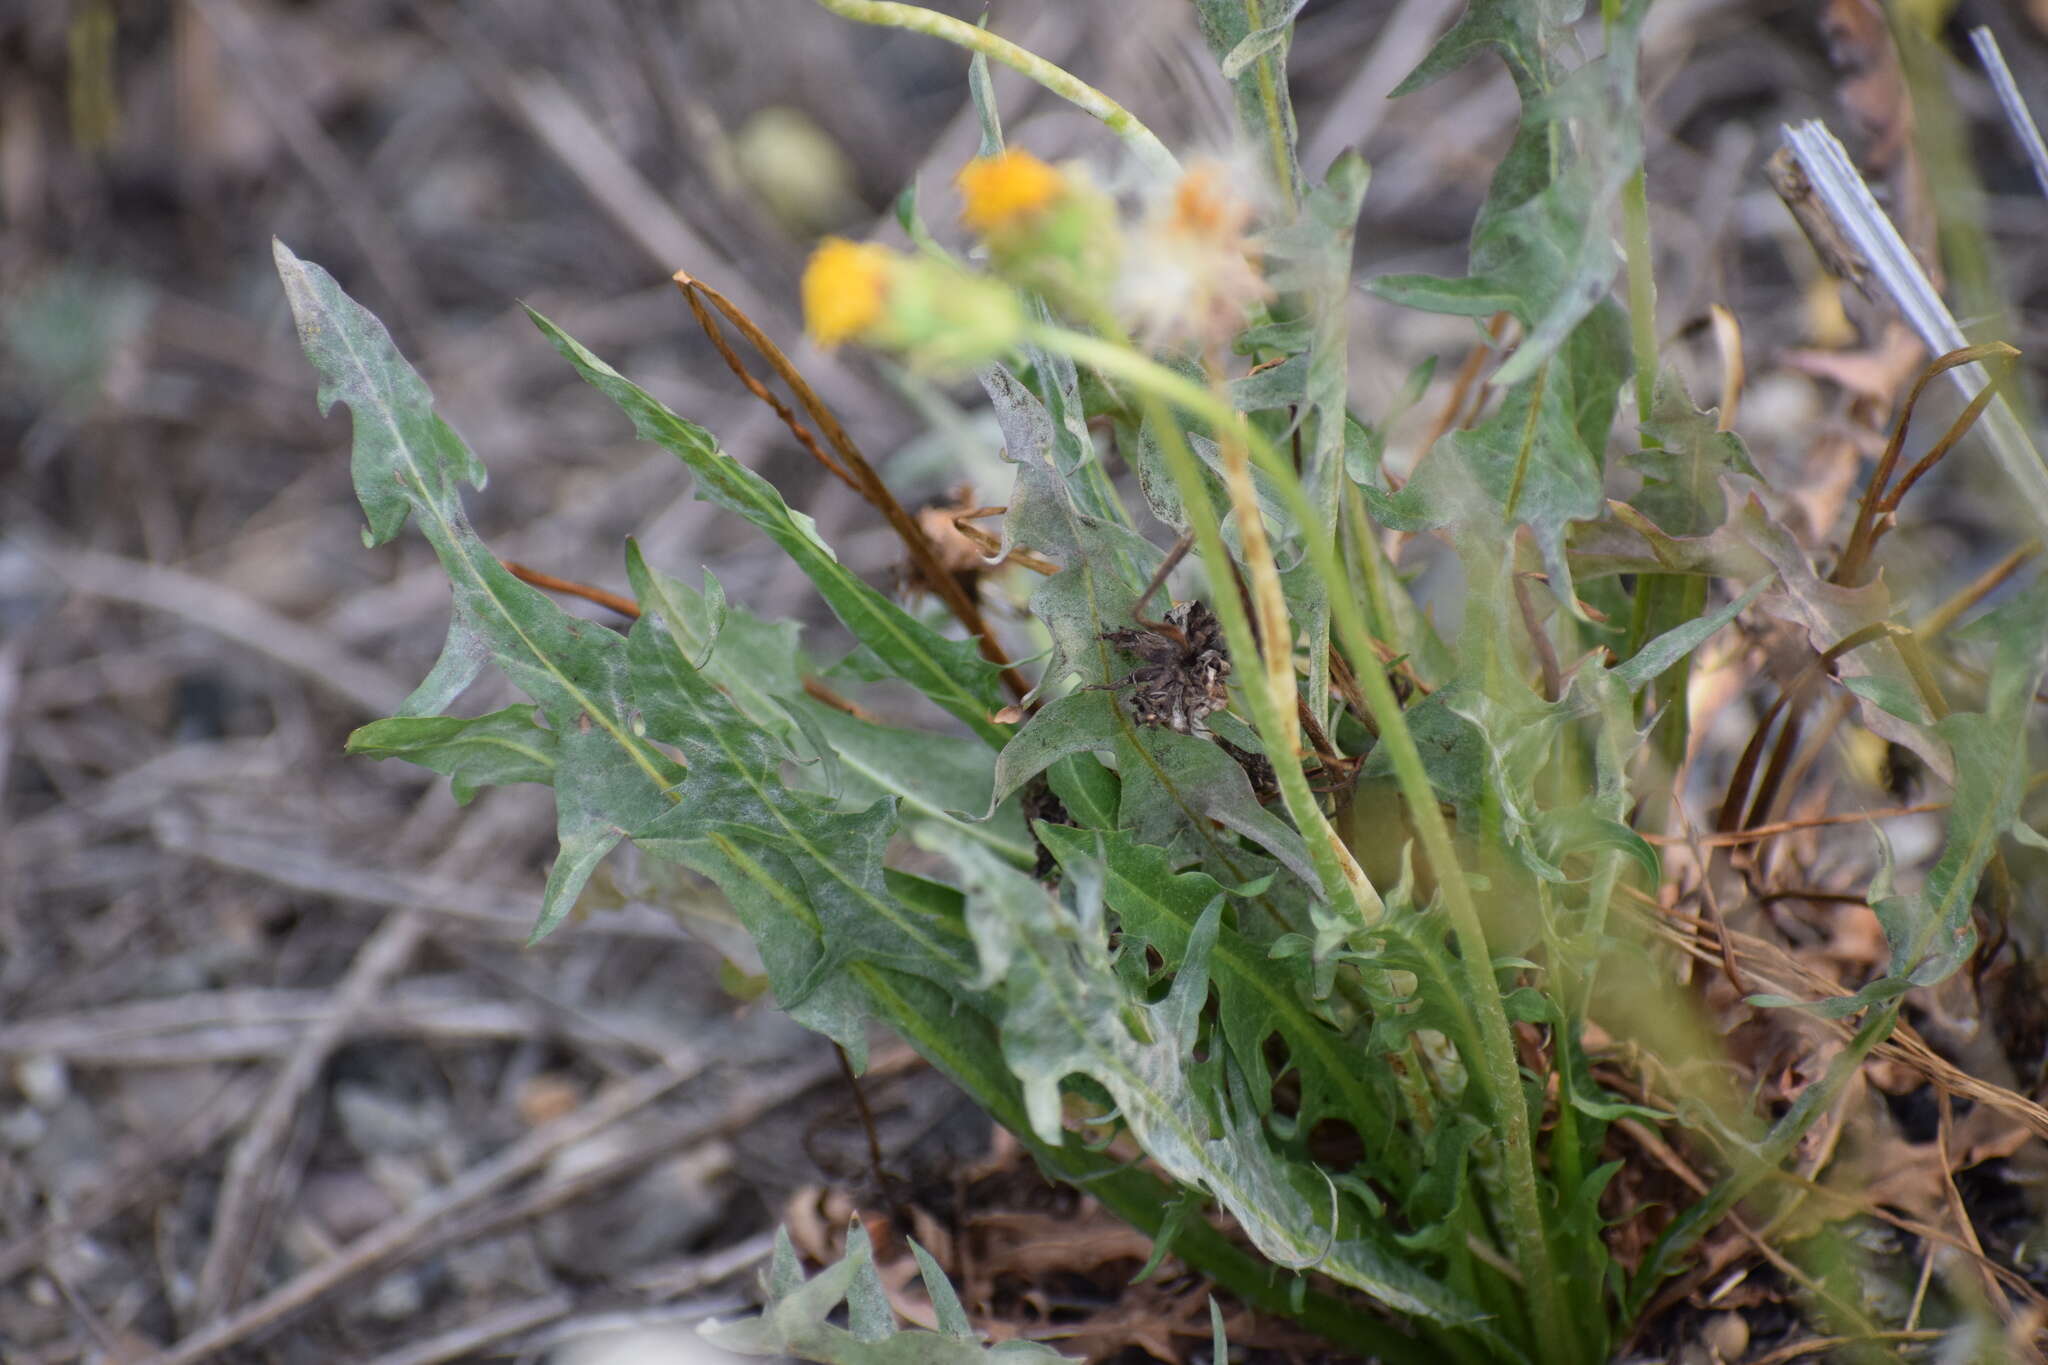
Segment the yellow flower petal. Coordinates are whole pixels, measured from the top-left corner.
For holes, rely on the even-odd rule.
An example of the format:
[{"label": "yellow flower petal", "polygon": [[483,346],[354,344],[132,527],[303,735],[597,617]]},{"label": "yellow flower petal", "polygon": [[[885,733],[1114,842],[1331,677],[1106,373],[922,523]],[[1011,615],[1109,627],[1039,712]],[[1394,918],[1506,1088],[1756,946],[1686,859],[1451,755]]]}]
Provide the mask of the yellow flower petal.
[{"label": "yellow flower petal", "polygon": [[1008,150],[993,157],[976,158],[965,165],[956,178],[964,203],[962,221],[977,233],[986,234],[1004,228],[1058,200],[1068,188],[1062,173],[1027,152]]},{"label": "yellow flower petal", "polygon": [[882,317],[887,290],[896,262],[892,253],[883,247],[828,236],[813,253],[802,276],[801,291],[807,331],[818,344],[829,349],[864,332]]}]

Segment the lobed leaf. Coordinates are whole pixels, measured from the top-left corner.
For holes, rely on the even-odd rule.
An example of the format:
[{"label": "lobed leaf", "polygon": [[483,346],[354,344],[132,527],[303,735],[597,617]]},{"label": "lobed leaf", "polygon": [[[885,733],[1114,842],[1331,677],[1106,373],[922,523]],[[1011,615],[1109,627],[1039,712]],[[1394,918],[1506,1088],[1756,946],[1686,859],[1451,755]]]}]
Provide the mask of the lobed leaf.
[{"label": "lobed leaf", "polygon": [[[1895,998],[1916,987],[1936,984],[1966,964],[1977,942],[1971,914],[1979,881],[2003,834],[2013,832],[2037,838],[2018,818],[2027,780],[2026,723],[2048,667],[2048,577],[1959,632],[1996,641],[1985,711],[1947,715],[1930,728],[1951,750],[1956,775],[1943,850],[1920,890],[1902,893],[1892,891],[1889,864],[1869,894],[1891,950],[1887,972],[1854,994],[1804,1006],[1827,1017],[1840,1017]],[[1781,997],[1767,997],[1770,1004],[1793,1004]]]},{"label": "lobed leaf", "polygon": [[1480,1324],[1478,1309],[1394,1254],[1371,1226],[1345,1237],[1301,1188],[1323,1184],[1306,1168],[1298,1171],[1271,1148],[1241,1074],[1219,1057],[1196,1063],[1191,1054],[1209,982],[1209,963],[1220,926],[1220,897],[1190,931],[1186,953],[1166,998],[1152,1003],[1129,992],[1098,937],[1029,878],[975,847],[949,848],[943,836],[920,830],[919,842],[950,857],[962,876],[968,917],[978,944],[999,944],[1003,967],[1001,1040],[1005,1061],[1021,1083],[1030,1130],[1043,1143],[1061,1141],[1061,1081],[1082,1074],[1103,1087],[1146,1154],[1175,1179],[1207,1191],[1226,1209],[1265,1256],[1286,1267],[1311,1267],[1407,1313],[1440,1323]]},{"label": "lobed leaf", "polygon": [[[1056,1362],[1070,1359],[1034,1342],[1015,1341],[984,1348],[965,1327],[956,1299],[946,1285],[943,1304],[937,1288],[931,1292],[940,1313],[941,1331],[898,1328],[873,1260],[872,1248],[864,1227],[857,1219],[849,1225],[846,1254],[838,1262],[806,1280],[802,1275],[785,1230],[778,1230],[768,1302],[758,1316],[729,1323],[707,1322],[699,1331],[714,1346],[745,1355],[790,1357],[832,1365],[985,1365],[989,1361]],[[919,1248],[918,1262],[929,1286],[945,1284],[943,1276]],[[831,1321],[843,1302],[849,1310],[849,1327],[841,1328]]]},{"label": "lobed leaf", "polygon": [[[965,945],[956,925],[899,903],[885,884],[881,857],[898,820],[893,800],[883,799],[860,811],[844,811],[828,796],[787,788],[779,774],[785,751],[774,735],[751,723],[690,660],[659,610],[643,612],[629,638],[633,698],[649,735],[679,748],[690,767],[671,808],[631,829],[634,842],[652,854],[687,865],[718,883],[755,939],[782,1008],[857,1052],[863,997],[843,969],[855,959],[948,980],[965,971]],[[629,548],[628,575],[642,603],[660,601],[643,560]]]},{"label": "lobed leaf", "polygon": [[[1326,1115],[1343,1118],[1375,1147],[1397,1141],[1394,1098],[1387,1093],[1388,1071],[1362,1054],[1359,1040],[1348,1038],[1315,1010],[1310,966],[1305,958],[1272,959],[1269,944],[1260,944],[1236,929],[1219,925],[1211,948],[1209,968],[1226,1037],[1255,1094],[1264,1094],[1272,1085],[1266,1058],[1266,1041],[1277,1035],[1286,1045],[1288,1063],[1302,1078],[1296,1121],[1304,1132]],[[1177,872],[1166,849],[1138,843],[1124,832],[1086,831],[1041,824],[1038,834],[1070,877],[1097,876],[1103,881],[1107,905],[1118,914],[1122,931],[1156,947],[1169,969],[1178,969],[1186,958],[1203,915],[1226,894],[1224,887],[1203,872]],[[1374,1164],[1399,1166],[1376,1151]]]},{"label": "lobed leaf", "polygon": [[1561,77],[1552,52],[1573,40],[1568,27],[1582,5],[1576,0],[1472,0],[1465,13],[1393,94],[1409,93],[1489,48],[1506,62],[1524,103],[1521,124],[1474,222],[1469,275],[1463,280],[1394,275],[1373,281],[1373,291],[1406,306],[1479,318],[1506,311],[1523,323],[1523,340],[1495,378],[1508,388],[1530,380],[1604,300],[1620,260],[1608,224],[1623,187],[1641,165],[1641,118],[1637,91],[1637,38],[1648,0],[1627,0],[1608,29],[1608,52]]},{"label": "lobed leaf", "polygon": [[527,315],[584,378],[620,406],[641,436],[675,453],[698,478],[700,495],[737,513],[767,534],[811,579],[839,619],[890,670],[993,744],[1001,745],[1008,731],[990,719],[1003,704],[998,691],[998,672],[969,641],[947,640],[842,566],[806,515],[791,510],[773,486],[724,452],[707,430],[678,416],[530,308]]},{"label": "lobed leaf", "polygon": [[1506,394],[1499,409],[1475,428],[1449,432],[1427,453],[1406,486],[1391,495],[1368,483],[1362,490],[1377,519],[1395,529],[1416,530],[1453,526],[1488,543],[1498,541],[1502,526],[1527,525],[1532,531],[1558,601],[1576,611],[1571,564],[1565,552],[1570,524],[1599,516],[1603,506],[1602,452],[1628,366],[1625,328],[1618,309],[1606,302],[1578,325],[1558,359]]},{"label": "lobed leaf", "polygon": [[[461,504],[460,484],[483,485],[484,467],[433,410],[431,394],[377,319],[344,293],[328,273],[274,241],[274,256],[307,355],[323,378],[319,398],[324,412],[338,401],[350,406],[354,430],[352,469],[369,524],[367,544],[388,542],[410,514],[433,548],[451,583],[453,609],[447,639],[431,673],[400,708],[403,719],[443,712],[491,662],[538,705],[555,737],[555,782],[560,852],[546,884],[537,937],[564,918],[596,865],[624,834],[664,810],[680,768],[633,731],[623,637],[573,616],[504,569],[471,529]],[[385,733],[416,742],[421,731]]]},{"label": "lobed leaf", "polygon": [[481,787],[523,782],[552,785],[559,763],[557,735],[536,723],[531,705],[516,705],[476,718],[444,716],[390,718],[361,726],[348,737],[345,753],[374,758],[401,758],[448,776],[457,804],[466,805]]},{"label": "lobed leaf", "polygon": [[1642,429],[1648,441],[1628,458],[1628,464],[1644,473],[1645,485],[1633,504],[1667,534],[1679,537],[1701,536],[1726,523],[1728,512],[1722,476],[1734,474],[1759,477],[1739,435],[1718,430],[1713,415],[1696,408],[1677,374],[1668,368],[1658,373],[1651,416]]}]

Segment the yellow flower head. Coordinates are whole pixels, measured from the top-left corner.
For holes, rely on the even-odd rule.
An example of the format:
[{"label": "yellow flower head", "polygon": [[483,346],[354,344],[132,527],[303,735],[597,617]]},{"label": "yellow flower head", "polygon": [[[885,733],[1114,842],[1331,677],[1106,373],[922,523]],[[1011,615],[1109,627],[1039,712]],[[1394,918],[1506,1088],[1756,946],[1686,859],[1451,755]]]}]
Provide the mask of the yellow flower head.
[{"label": "yellow flower head", "polygon": [[812,254],[800,282],[807,332],[818,344],[829,349],[851,339],[899,356],[917,370],[949,373],[974,370],[1007,353],[1016,343],[1026,321],[1014,289],[1002,280],[978,274],[943,256],[903,254],[881,245],[826,237]]},{"label": "yellow flower head", "polygon": [[1065,195],[1068,187],[1064,174],[1027,152],[1007,150],[992,157],[975,158],[966,164],[955,179],[964,200],[962,220],[969,228],[984,235],[1005,229],[1053,204]]},{"label": "yellow flower head", "polygon": [[806,329],[818,344],[829,349],[868,330],[883,318],[888,289],[899,262],[895,254],[880,246],[828,236],[813,253],[802,276],[801,290]]}]

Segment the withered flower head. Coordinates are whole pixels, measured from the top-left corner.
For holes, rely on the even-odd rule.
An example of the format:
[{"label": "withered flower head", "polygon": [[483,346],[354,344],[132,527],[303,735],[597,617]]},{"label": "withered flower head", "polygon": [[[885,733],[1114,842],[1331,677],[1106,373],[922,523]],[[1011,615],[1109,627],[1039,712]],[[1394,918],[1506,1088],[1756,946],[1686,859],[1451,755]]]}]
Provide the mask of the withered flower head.
[{"label": "withered flower head", "polygon": [[1259,250],[1248,233],[1257,205],[1245,188],[1252,178],[1217,160],[1194,163],[1182,177],[1158,196],[1126,255],[1118,290],[1119,306],[1136,332],[1150,344],[1189,338],[1202,345],[1221,344],[1241,327],[1250,308],[1272,295],[1255,260]]},{"label": "withered flower head", "polygon": [[1192,600],[1169,609],[1162,624],[1167,628],[1118,629],[1104,632],[1101,638],[1138,656],[1144,663],[1114,685],[1117,690],[1129,689],[1134,719],[1143,725],[1168,727],[1179,733],[1205,737],[1210,733],[1203,721],[1211,714],[1228,708],[1229,700],[1226,680],[1232,669],[1218,620],[1204,603]]}]

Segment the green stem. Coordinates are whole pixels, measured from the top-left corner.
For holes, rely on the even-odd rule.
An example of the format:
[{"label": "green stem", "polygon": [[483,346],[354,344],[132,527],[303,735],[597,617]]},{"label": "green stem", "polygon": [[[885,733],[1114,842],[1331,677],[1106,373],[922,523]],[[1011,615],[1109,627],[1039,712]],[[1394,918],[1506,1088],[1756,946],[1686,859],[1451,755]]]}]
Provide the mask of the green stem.
[{"label": "green stem", "polygon": [[[1243,602],[1227,580],[1215,584],[1210,596],[1235,658],[1245,661],[1246,692],[1250,700],[1255,725],[1280,785],[1283,802],[1304,840],[1322,886],[1323,897],[1333,905],[1349,905],[1361,926],[1374,923],[1384,915],[1384,905],[1361,870],[1355,880],[1345,865],[1350,856],[1317,803],[1290,740],[1293,700],[1276,697]],[[1231,563],[1218,519],[1196,459],[1160,395],[1135,374],[1126,374],[1144,390],[1144,401],[1206,562],[1219,567]],[[1267,641],[1268,649],[1290,649],[1290,641]]]},{"label": "green stem", "polygon": [[982,54],[1015,70],[1104,123],[1154,170],[1173,177],[1180,174],[1179,161],[1139,119],[1117,102],[1055,64],[980,27],[922,7],[889,0],[817,0],[822,7],[840,17],[857,22],[925,34]]},{"label": "green stem", "polygon": [[[1473,1074],[1487,1093],[1499,1134],[1508,1228],[1537,1338],[1548,1357],[1576,1360],[1579,1325],[1566,1310],[1547,1238],[1545,1209],[1536,1176],[1531,1123],[1522,1088],[1519,1062],[1478,908],[1404,714],[1380,665],[1354,594],[1330,593],[1333,613],[1423,846],[1435,869],[1458,942],[1460,967],[1477,1016],[1480,1058]],[[1128,348],[1086,334],[1042,328],[1038,339],[1103,373],[1128,380],[1221,429],[1236,416],[1205,389]],[[1316,571],[1333,585],[1346,581],[1326,519],[1313,508],[1293,467],[1253,426],[1244,426],[1253,456],[1296,518]]]},{"label": "green stem", "polygon": [[1653,408],[1658,355],[1655,316],[1655,293],[1645,171],[1638,167],[1623,187],[1622,200],[1631,335],[1635,366],[1635,391],[1639,423],[1649,422]]},{"label": "green stem", "polygon": [[[1636,407],[1639,425],[1647,425],[1652,417],[1659,360],[1655,317],[1656,301],[1645,170],[1639,165],[1624,185],[1621,199]],[[1667,629],[1697,617],[1705,603],[1705,580],[1651,574],[1639,582],[1635,626]],[[1655,684],[1653,697],[1664,708],[1656,749],[1673,775],[1682,764],[1689,735],[1687,700],[1692,664],[1690,654]],[[1621,0],[1602,0],[1602,23],[1610,38],[1620,18]],[[1661,825],[1664,802],[1660,797],[1645,814],[1648,824]],[[1646,446],[1658,444],[1647,432],[1642,436]]]},{"label": "green stem", "polygon": [[1382,550],[1374,538],[1369,515],[1358,487],[1347,479],[1343,491],[1343,513],[1348,523],[1349,558],[1355,569],[1354,580],[1362,582],[1370,609],[1369,625],[1379,638],[1390,641],[1397,638],[1398,632],[1381,569]]},{"label": "green stem", "polygon": [[[1276,73],[1277,63],[1271,49],[1255,60],[1256,84],[1273,164],[1274,182],[1285,199],[1290,221],[1298,211],[1297,191],[1294,162],[1288,145],[1287,122],[1289,111],[1282,98]],[[1248,30],[1257,31],[1265,26],[1261,0],[1244,0]]]},{"label": "green stem", "polygon": [[[1635,386],[1639,422],[1648,422],[1653,405],[1658,351],[1655,326],[1655,293],[1652,250],[1647,207],[1646,172],[1640,164],[1624,185],[1622,198],[1628,298],[1635,367]],[[1622,0],[1602,0],[1602,26],[1609,45],[1621,18]]]}]

